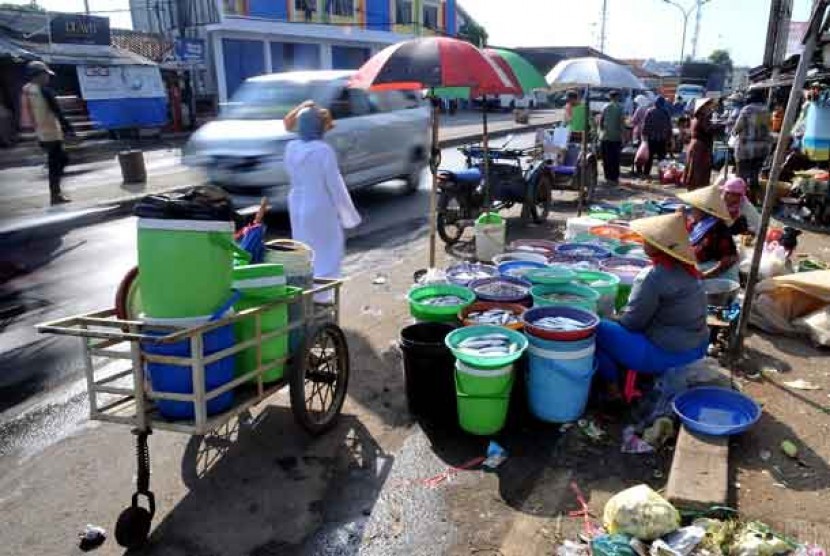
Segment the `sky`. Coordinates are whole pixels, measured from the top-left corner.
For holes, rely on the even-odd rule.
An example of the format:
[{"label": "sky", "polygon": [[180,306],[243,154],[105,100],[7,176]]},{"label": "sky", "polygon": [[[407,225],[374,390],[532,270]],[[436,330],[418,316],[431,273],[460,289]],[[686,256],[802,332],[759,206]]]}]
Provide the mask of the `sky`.
[{"label": "sky", "polygon": [[[490,44],[496,46],[599,46],[602,0],[458,0],[467,12],[488,31]],[[607,0],[608,14],[606,25],[606,54],[616,58],[651,58],[670,61],[680,59],[683,16],[680,10],[662,0]],[[759,66],[763,56],[771,0],[710,0],[702,9],[701,29],[697,52],[698,58],[705,58],[715,49],[728,49],[736,65]],[[806,21],[810,14],[811,0],[793,0],[793,21]],[[686,55],[690,55],[695,15],[689,17],[687,36]],[[695,4],[694,0],[675,0],[687,9]]]},{"label": "sky", "polygon": [[[488,30],[490,45],[511,47],[520,46],[599,46],[601,0],[458,0],[471,15]],[[682,31],[682,16],[679,9],[660,0],[607,0],[608,7],[606,53],[617,58],[654,58],[660,60],[679,60]],[[767,28],[770,0],[711,0],[703,7],[698,52],[698,58],[704,58],[715,49],[728,49],[736,64],[751,67],[761,64]],[[131,28],[128,0],[88,0],[93,13],[111,17],[111,27]],[[39,4],[50,10],[83,12],[84,0],[39,0]],[[811,0],[794,0],[793,19],[802,22],[809,18]],[[695,14],[691,14],[688,27],[686,53],[690,55]],[[687,8],[694,4],[694,0],[675,0]],[[30,0],[0,0],[17,4],[26,4]]]}]

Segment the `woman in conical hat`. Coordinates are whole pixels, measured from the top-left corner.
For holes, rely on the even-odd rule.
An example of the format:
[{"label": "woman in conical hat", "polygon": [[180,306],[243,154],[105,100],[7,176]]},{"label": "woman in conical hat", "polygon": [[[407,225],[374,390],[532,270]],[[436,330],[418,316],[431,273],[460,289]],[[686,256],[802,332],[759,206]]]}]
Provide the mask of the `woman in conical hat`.
[{"label": "woman in conical hat", "polygon": [[631,223],[631,228],[643,237],[645,251],[654,265],[643,270],[636,278],[627,304],[616,321],[603,320],[597,329],[596,342],[598,371],[610,384],[619,386],[621,371],[629,369],[642,373],[660,375],[672,368],[684,366],[705,356],[708,347],[709,333],[706,321],[707,302],[700,275],[695,266],[695,255],[688,238],[683,215],[676,213],[636,220]]},{"label": "woman in conical hat", "polygon": [[695,253],[698,266],[703,274],[704,278],[723,278],[739,281],[739,256],[730,227],[733,220],[728,207],[718,186],[709,186],[694,191],[677,195],[681,200],[691,206],[687,227],[690,233],[690,240]]}]

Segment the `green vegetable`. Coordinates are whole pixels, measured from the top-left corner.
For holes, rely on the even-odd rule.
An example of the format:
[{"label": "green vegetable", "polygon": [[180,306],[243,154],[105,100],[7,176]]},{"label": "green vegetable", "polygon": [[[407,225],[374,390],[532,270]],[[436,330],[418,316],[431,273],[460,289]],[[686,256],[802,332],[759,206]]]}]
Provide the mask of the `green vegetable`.
[{"label": "green vegetable", "polygon": [[782,452],[792,459],[796,459],[798,456],[798,448],[795,443],[789,440],[785,440],[781,442],[780,448]]}]

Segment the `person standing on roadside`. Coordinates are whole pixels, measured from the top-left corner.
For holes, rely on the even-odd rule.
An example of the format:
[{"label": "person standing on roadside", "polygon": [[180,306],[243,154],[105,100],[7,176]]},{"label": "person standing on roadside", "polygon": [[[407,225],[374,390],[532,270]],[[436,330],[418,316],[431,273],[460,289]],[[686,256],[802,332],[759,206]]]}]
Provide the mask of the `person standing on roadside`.
[{"label": "person standing on roadside", "polygon": [[619,104],[619,91],[612,91],[609,95],[610,101],[603,110],[600,121],[601,145],[605,178],[607,182],[616,185],[619,179],[620,171],[620,155],[622,147],[622,140],[624,125],[624,118],[623,107]]},{"label": "person standing on roadside", "polygon": [[691,141],[687,151],[686,164],[683,174],[683,184],[690,192],[710,185],[713,162],[713,152],[714,138],[719,127],[712,122],[712,117],[716,105],[714,99],[710,97],[695,99],[695,104],[691,126]]},{"label": "person standing on roadside", "polygon": [[763,90],[750,90],[747,96],[748,104],[741,109],[731,133],[736,137],[735,148],[735,157],[737,164],[737,175],[745,181],[749,187],[749,196],[751,201],[758,201],[760,194],[760,185],[759,180],[760,172],[770,152],[771,144],[770,125],[771,121],[769,112],[766,107]]},{"label": "person standing on roadside", "polygon": [[668,145],[672,137],[671,106],[665,98],[661,96],[656,99],[654,106],[650,108],[646,114],[642,128],[642,140],[647,142],[649,154],[647,161],[644,166],[643,172],[646,179],[650,179],[652,167],[654,159],[661,160],[666,156]]},{"label": "person standing on roadside", "polygon": [[74,132],[60,109],[55,94],[48,85],[50,78],[55,75],[43,61],[31,61],[27,66],[29,81],[23,88],[23,95],[29,115],[32,119],[38,140],[41,146],[47,154],[50,196],[51,205],[56,205],[71,201],[62,194],[60,186],[64,170],[68,162],[68,157],[64,149],[64,134],[73,136]]}]

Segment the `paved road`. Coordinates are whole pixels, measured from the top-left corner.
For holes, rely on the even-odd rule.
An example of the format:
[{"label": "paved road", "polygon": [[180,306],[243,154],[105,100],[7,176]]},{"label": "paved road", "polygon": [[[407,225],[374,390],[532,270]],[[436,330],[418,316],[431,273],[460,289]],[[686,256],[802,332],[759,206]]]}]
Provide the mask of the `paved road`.
[{"label": "paved road", "polygon": [[[115,291],[121,278],[135,263],[135,222],[133,218],[124,218],[110,222],[79,229],[51,240],[32,242],[3,254],[1,261],[7,273],[18,273],[16,277],[0,286],[0,402],[0,423],[2,414],[42,393],[81,376],[80,348],[76,339],[40,335],[32,328],[36,323],[62,316],[81,313],[112,305]],[[356,200],[365,222],[351,233],[350,252],[370,250],[399,235],[425,224],[428,205],[429,174],[425,174],[419,191],[412,196],[403,195],[398,183],[385,184],[357,193]],[[277,215],[269,220],[270,233],[275,236],[285,236],[289,233],[286,215]],[[443,151],[445,167],[459,167],[462,162],[455,148]],[[525,144],[531,140],[531,134],[516,137],[513,144]]]}]

